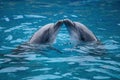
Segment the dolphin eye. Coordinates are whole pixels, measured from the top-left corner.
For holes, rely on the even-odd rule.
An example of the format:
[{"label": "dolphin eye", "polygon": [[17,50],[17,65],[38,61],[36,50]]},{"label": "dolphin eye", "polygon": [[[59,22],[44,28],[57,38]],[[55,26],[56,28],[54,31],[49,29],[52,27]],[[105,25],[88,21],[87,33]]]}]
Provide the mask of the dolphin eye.
[{"label": "dolphin eye", "polygon": [[85,41],[85,39],[82,35],[81,37],[81,40],[84,41]]},{"label": "dolphin eye", "polygon": [[49,42],[49,38],[48,36],[45,40],[45,42]]},{"label": "dolphin eye", "polygon": [[[77,27],[78,34],[80,35],[80,40],[85,41],[85,37],[83,33],[84,33],[82,29],[79,29],[79,27]],[[79,31],[78,32],[78,30],[79,30]]]},{"label": "dolphin eye", "polygon": [[50,41],[50,38],[49,29],[47,30],[42,34],[45,34],[41,37],[42,39],[42,43],[46,43]]}]

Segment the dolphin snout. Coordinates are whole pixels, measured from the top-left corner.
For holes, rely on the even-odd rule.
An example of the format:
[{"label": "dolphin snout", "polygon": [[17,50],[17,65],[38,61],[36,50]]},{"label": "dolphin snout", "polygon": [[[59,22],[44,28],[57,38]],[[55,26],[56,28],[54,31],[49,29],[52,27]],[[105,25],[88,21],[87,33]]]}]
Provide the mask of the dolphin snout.
[{"label": "dolphin snout", "polygon": [[64,19],[63,22],[66,26],[74,26],[74,23],[69,19]]},{"label": "dolphin snout", "polygon": [[62,21],[67,22],[73,22],[69,19],[65,19]]},{"label": "dolphin snout", "polygon": [[57,21],[53,27],[55,32],[57,32],[59,30],[63,23],[63,20],[58,20],[60,21]]},{"label": "dolphin snout", "polygon": [[60,21],[57,21],[55,25],[57,26],[61,26],[63,24],[63,20],[58,20]]},{"label": "dolphin snout", "polygon": [[65,24],[69,23],[73,22],[72,21],[68,19],[64,19],[63,21]]},{"label": "dolphin snout", "polygon": [[58,23],[63,24],[63,20],[59,20]]}]

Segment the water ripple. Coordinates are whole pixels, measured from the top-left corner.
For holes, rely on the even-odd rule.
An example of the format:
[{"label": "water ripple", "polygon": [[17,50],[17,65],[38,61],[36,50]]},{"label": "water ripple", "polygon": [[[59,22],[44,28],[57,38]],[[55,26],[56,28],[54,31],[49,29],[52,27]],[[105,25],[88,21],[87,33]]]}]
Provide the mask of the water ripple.
[{"label": "water ripple", "polygon": [[106,79],[110,79],[110,77],[106,76],[95,76],[92,78],[97,79],[99,80],[100,78],[101,80]]},{"label": "water ripple", "polygon": [[35,76],[27,78],[27,80],[41,80],[39,79],[43,80],[54,79],[59,79],[63,77],[55,75],[47,74],[45,75],[43,75]]},{"label": "water ripple", "polygon": [[13,15],[14,19],[20,19],[24,18],[23,15],[14,15],[14,17]]},{"label": "water ripple", "polygon": [[108,75],[112,77],[114,77],[118,79],[120,78],[119,74],[115,74],[111,72],[106,70],[107,69],[97,69],[93,68],[95,69],[92,68],[85,71],[91,72],[94,72],[103,73]]},{"label": "water ripple", "polygon": [[77,18],[79,16],[73,15],[70,16]]},{"label": "water ripple", "polygon": [[48,17],[37,15],[24,15],[25,17],[32,18],[46,18]]},{"label": "water ripple", "polygon": [[25,42],[26,40],[21,39],[18,39],[10,41],[12,43],[16,43]]},{"label": "water ripple", "polygon": [[15,72],[23,70],[26,70],[30,68],[27,67],[10,67],[6,68],[2,69],[1,68],[0,73],[4,73]]},{"label": "water ripple", "polygon": [[13,32],[11,31],[19,29],[24,26],[19,25],[21,26],[16,26],[5,30],[4,32]]},{"label": "water ripple", "polygon": [[36,69],[31,71],[48,71],[53,69],[49,68],[43,68],[41,69]]},{"label": "water ripple", "polygon": [[105,69],[109,69],[115,71],[120,72],[120,69],[114,66],[106,65],[102,65],[104,66],[100,66]]},{"label": "water ripple", "polygon": [[5,17],[1,19],[4,20],[7,22],[11,21],[10,20],[8,17]]},{"label": "water ripple", "polygon": [[13,36],[11,35],[9,35],[4,39],[8,40],[12,40],[13,38]]}]

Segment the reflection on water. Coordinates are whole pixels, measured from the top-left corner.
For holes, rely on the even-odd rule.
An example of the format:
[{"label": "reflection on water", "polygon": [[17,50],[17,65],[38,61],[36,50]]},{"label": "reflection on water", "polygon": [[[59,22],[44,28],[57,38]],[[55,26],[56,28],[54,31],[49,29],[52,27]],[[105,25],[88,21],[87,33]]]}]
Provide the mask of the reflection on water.
[{"label": "reflection on water", "polygon": [[[50,79],[57,80],[109,80],[119,80],[120,78],[120,41],[120,21],[120,15],[119,17],[120,11],[120,0],[85,0],[67,0],[63,1],[53,0],[55,1],[41,0],[0,0],[0,32],[1,36],[0,41],[0,80],[37,80],[46,80]],[[78,21],[84,24],[91,30],[92,30],[101,42],[101,44],[87,43],[79,43],[81,44],[76,46],[71,44],[69,35],[65,25],[63,25],[53,45],[35,45],[25,44],[31,37],[36,31],[44,25],[50,23],[54,23],[58,20],[68,18],[74,21]]]}]

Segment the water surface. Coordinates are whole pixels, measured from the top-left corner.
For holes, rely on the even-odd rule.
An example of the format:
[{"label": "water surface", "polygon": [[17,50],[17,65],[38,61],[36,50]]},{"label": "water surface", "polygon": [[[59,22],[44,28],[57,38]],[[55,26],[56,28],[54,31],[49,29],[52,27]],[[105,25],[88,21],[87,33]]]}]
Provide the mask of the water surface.
[{"label": "water surface", "polygon": [[[62,0],[60,1],[56,0],[52,1],[48,0],[0,0],[0,38],[0,80],[119,80],[120,78],[120,14],[120,9],[119,4],[120,6],[120,1],[118,0]],[[65,25],[63,25],[58,35],[56,40],[52,46],[56,48],[57,50],[53,49],[49,47],[42,46],[35,49],[28,49],[21,52],[18,52],[13,54],[13,50],[15,50],[19,45],[23,44],[28,41],[35,32],[44,25],[50,23],[54,23],[59,20],[61,19],[65,19],[68,18],[74,21],[77,21],[82,23],[87,26],[90,30],[94,32],[94,33],[102,43],[104,45],[100,45],[96,47],[92,46],[88,44],[80,45],[79,46],[75,48],[74,46],[70,44],[70,37],[66,29]],[[102,55],[93,55],[90,53],[97,53],[106,53]],[[23,46],[26,47],[27,45]]]}]

